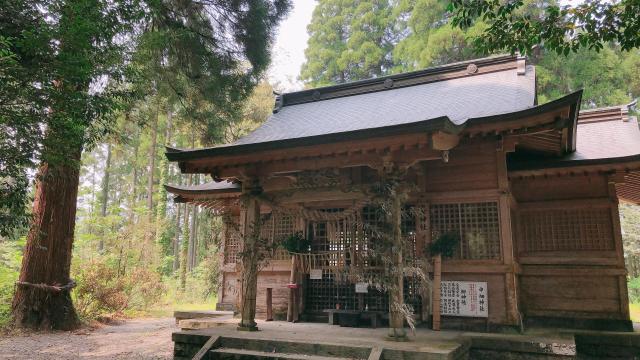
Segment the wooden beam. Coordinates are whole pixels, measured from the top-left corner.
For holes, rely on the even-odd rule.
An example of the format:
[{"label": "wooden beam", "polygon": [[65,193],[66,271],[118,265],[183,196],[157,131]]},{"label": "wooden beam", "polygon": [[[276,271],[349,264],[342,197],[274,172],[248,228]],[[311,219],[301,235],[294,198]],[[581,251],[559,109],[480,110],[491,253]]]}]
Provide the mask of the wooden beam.
[{"label": "wooden beam", "polygon": [[386,149],[395,145],[403,145],[406,147],[414,147],[418,148],[429,143],[429,138],[427,133],[420,133],[407,135],[389,136],[371,139],[355,140],[347,142],[307,146],[301,146],[292,148],[284,149],[262,151],[257,153],[238,155],[210,159],[206,158],[186,162],[185,172],[190,172],[196,169],[202,170],[211,169],[229,164],[241,164],[275,162],[303,158],[315,157],[319,155],[324,156],[353,153],[357,151],[368,152]]},{"label": "wooden beam", "polygon": [[459,144],[460,140],[460,136],[457,134],[452,134],[441,131],[438,131],[431,134],[431,139],[430,143],[432,149],[444,151],[445,150],[451,150]]},{"label": "wooden beam", "polygon": [[331,201],[354,200],[360,200],[368,196],[363,191],[355,187],[349,191],[343,191],[339,189],[331,189],[327,188],[323,189],[298,189],[270,192],[264,194],[267,196],[274,199],[274,201],[280,204],[293,204],[320,201]]},{"label": "wooden beam", "polygon": [[519,211],[563,209],[573,209],[596,208],[606,208],[611,206],[612,200],[608,197],[598,197],[596,198],[562,200],[554,200],[530,202],[520,202],[518,205]]},{"label": "wooden beam", "polygon": [[218,336],[211,336],[207,341],[193,357],[192,360],[201,360],[205,359],[205,357],[210,350],[216,347],[216,346],[220,341],[220,337]]},{"label": "wooden beam", "polygon": [[346,152],[339,154],[320,156],[299,157],[295,159],[289,159],[263,163],[256,161],[249,163],[244,163],[232,166],[219,166],[210,170],[217,177],[225,179],[238,177],[243,173],[244,169],[253,169],[255,173],[254,175],[263,177],[281,173],[288,173],[309,170],[318,170],[330,168],[343,168],[363,166],[367,166],[378,170],[384,166],[383,156],[387,156],[390,161],[402,167],[408,168],[420,161],[441,159],[441,152],[425,148],[415,148],[404,148],[393,151],[389,150],[381,150],[381,153],[375,152],[350,153]]}]

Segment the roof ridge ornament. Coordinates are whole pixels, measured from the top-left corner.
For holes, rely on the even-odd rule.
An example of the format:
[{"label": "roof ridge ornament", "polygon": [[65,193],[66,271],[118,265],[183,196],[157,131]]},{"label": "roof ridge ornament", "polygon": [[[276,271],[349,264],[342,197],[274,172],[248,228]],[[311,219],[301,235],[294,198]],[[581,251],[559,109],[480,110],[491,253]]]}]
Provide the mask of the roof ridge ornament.
[{"label": "roof ridge ornament", "polygon": [[281,94],[275,91],[273,91],[273,95],[275,95],[275,102],[274,107],[272,111],[274,114],[278,112],[283,106],[283,98]]},{"label": "roof ridge ornament", "polygon": [[517,68],[517,73],[519,76],[526,75],[526,57],[518,54],[516,62]]}]

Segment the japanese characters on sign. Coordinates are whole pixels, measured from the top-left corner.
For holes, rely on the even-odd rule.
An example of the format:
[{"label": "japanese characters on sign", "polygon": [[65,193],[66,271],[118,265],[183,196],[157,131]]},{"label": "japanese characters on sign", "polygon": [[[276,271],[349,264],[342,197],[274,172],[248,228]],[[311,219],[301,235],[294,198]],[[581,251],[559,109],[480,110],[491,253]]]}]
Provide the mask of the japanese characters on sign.
[{"label": "japanese characters on sign", "polygon": [[368,287],[370,285],[366,282],[359,282],[355,284],[355,292],[358,293],[368,293]]},{"label": "japanese characters on sign", "polygon": [[470,317],[488,317],[488,291],[486,282],[447,281],[441,281],[441,293],[440,312],[443,315]]},{"label": "japanese characters on sign", "polygon": [[322,280],[323,277],[323,273],[322,269],[311,269],[310,272],[310,280]]}]

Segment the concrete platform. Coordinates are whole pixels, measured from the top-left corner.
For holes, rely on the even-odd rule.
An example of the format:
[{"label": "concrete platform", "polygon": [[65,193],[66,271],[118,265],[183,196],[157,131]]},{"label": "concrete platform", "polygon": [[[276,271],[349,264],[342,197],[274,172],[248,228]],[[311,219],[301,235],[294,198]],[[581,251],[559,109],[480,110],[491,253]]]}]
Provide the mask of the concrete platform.
[{"label": "concrete platform", "polygon": [[340,359],[395,360],[450,360],[473,359],[554,359],[563,360],[576,358],[576,350],[573,334],[545,331],[522,335],[489,334],[454,331],[443,331],[437,332],[427,329],[416,329],[415,333],[409,332],[408,341],[399,343],[387,337],[387,329],[349,328],[316,323],[258,322],[259,332],[237,332],[238,319],[219,320],[219,326],[207,329],[175,332],[172,337],[175,344],[174,351],[174,359],[191,359],[211,337],[218,337],[217,345],[209,350],[210,357],[204,359],[238,360],[255,359],[271,360],[276,359],[313,359],[330,356]]},{"label": "concrete platform", "polygon": [[211,318],[215,318],[226,317],[228,318],[233,317],[234,313],[233,311],[212,311],[200,310],[198,311],[174,311],[173,316],[176,320],[176,324],[179,324],[179,321],[184,320],[190,319]]},{"label": "concrete platform", "polygon": [[[382,359],[394,359],[400,354],[405,354],[404,359],[409,358],[431,360],[459,359],[461,355],[466,354],[468,349],[467,342],[458,340],[459,333],[447,332],[420,331],[409,335],[410,341],[402,342],[394,341],[388,338],[386,328],[371,329],[357,328],[344,328],[325,324],[311,323],[266,322],[258,321],[259,332],[238,332],[237,327],[238,319],[227,320],[226,325],[208,329],[176,332],[172,337],[175,344],[175,359],[190,359],[211,336],[217,336],[234,341],[242,341],[244,350],[259,350],[251,348],[251,343],[258,344],[260,348],[266,348],[270,353],[272,349],[280,349],[282,353],[300,353],[305,344],[312,344],[316,350],[325,347],[338,347],[342,349],[334,355],[352,359],[356,359],[351,351],[361,350],[367,354],[366,359],[373,348],[383,349]],[[414,354],[407,358],[407,354]],[[319,354],[307,354],[313,356]]]}]

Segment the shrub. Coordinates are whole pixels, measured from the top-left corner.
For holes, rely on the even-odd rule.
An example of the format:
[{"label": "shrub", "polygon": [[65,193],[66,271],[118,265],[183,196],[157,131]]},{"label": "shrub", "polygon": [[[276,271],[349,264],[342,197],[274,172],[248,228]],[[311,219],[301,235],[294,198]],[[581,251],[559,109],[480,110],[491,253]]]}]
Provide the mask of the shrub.
[{"label": "shrub", "polygon": [[281,240],[280,245],[289,252],[296,253],[305,253],[310,251],[311,241],[303,236],[303,232],[297,232],[286,237]]},{"label": "shrub", "polygon": [[629,278],[628,281],[628,287],[629,301],[632,303],[640,303],[640,277],[635,277],[637,278]]},{"label": "shrub", "polygon": [[0,241],[0,327],[6,325],[10,322],[11,304],[16,282],[18,278],[19,274],[22,257],[22,248],[26,242],[24,237],[14,241]]},{"label": "shrub", "polygon": [[127,282],[126,292],[128,299],[128,309],[137,310],[147,310],[150,306],[159,302],[162,296],[165,291],[165,287],[162,281],[160,274],[150,271],[145,268],[138,267],[133,269],[125,278]]},{"label": "shrub", "polygon": [[440,254],[444,258],[448,258],[453,256],[456,248],[460,240],[459,236],[454,233],[444,233],[437,237],[434,241],[427,245],[427,253],[431,256],[436,256]]},{"label": "shrub", "polygon": [[75,278],[77,286],[73,293],[75,299],[74,303],[78,313],[82,318],[89,319],[94,319],[101,315],[115,313],[120,313],[126,309],[128,305],[128,297],[126,291],[126,280],[119,276],[116,269],[96,260],[91,260],[78,265],[75,274]]},{"label": "shrub", "polygon": [[94,319],[104,315],[115,314],[120,314],[127,310],[144,310],[160,300],[165,290],[159,274],[141,267],[131,269],[124,275],[118,274],[117,267],[102,259],[86,261],[76,267],[74,274],[78,286],[73,293],[75,297],[75,306],[80,316],[86,319]]}]

